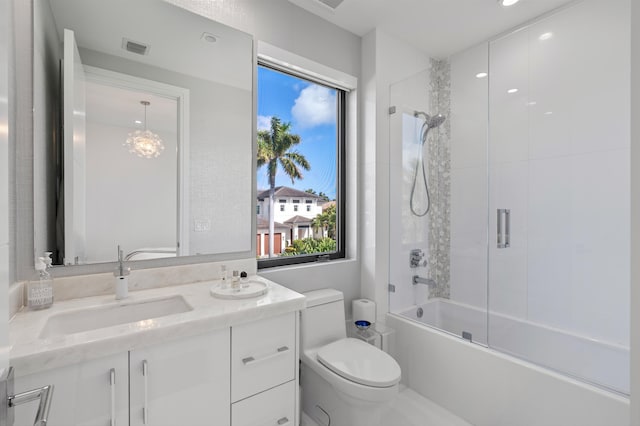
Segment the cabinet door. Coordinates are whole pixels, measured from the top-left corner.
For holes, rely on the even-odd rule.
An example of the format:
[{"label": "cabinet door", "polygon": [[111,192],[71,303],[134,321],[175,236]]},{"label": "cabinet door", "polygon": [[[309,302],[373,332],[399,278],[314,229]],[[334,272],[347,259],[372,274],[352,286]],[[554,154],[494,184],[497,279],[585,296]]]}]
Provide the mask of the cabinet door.
[{"label": "cabinet door", "polygon": [[[49,384],[54,384],[54,389],[48,426],[128,426],[128,357],[126,352],[113,356],[105,357],[22,377],[17,377],[15,381],[15,392],[22,392]],[[35,417],[38,401],[15,407],[15,426],[32,426]]]},{"label": "cabinet door", "polygon": [[130,419],[131,425],[172,426],[182,425],[197,426],[230,426],[230,332],[228,328],[218,331],[159,344],[136,350],[130,352],[130,376],[131,408]]},{"label": "cabinet door", "polygon": [[288,313],[282,315],[255,322],[232,327],[232,356],[231,360],[232,382],[232,401],[236,402],[247,397],[294,379],[297,367],[296,354],[295,313]]},{"label": "cabinet door", "polygon": [[295,423],[295,410],[296,398],[295,393],[296,381],[291,381],[282,385],[237,402],[232,405],[232,426],[293,426]]}]

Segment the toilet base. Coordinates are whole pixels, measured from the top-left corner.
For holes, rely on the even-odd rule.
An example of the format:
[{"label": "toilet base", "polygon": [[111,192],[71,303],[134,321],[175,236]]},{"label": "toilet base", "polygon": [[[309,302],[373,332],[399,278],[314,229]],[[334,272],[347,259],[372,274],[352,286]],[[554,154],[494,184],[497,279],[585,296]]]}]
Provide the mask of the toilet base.
[{"label": "toilet base", "polygon": [[322,377],[302,362],[301,378],[302,394],[302,411],[320,426],[381,426],[381,414],[390,402],[373,402],[357,399],[343,393],[333,387]]}]

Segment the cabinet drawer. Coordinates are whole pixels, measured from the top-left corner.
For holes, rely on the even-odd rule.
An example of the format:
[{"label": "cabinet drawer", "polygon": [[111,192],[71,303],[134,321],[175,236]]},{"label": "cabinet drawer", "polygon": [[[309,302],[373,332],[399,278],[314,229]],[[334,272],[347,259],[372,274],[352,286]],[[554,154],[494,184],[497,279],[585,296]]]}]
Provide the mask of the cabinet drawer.
[{"label": "cabinet drawer", "polygon": [[295,421],[295,381],[291,381],[282,385],[236,403],[232,404],[232,426],[293,426]]},{"label": "cabinet drawer", "polygon": [[295,312],[232,328],[231,374],[232,380],[232,403],[294,379],[297,362],[295,358],[296,347],[295,324]]}]

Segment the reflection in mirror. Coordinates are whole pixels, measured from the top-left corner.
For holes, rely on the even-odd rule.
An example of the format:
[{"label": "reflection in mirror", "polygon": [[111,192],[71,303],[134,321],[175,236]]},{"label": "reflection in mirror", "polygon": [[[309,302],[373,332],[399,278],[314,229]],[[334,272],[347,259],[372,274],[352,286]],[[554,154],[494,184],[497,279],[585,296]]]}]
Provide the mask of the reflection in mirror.
[{"label": "reflection in mirror", "polygon": [[251,248],[252,182],[252,101],[253,49],[251,36],[158,0],[34,0],[34,208],[34,252],[54,251],[55,264],[69,265],[116,261],[116,245],[121,245],[129,261],[189,255],[249,252]]}]

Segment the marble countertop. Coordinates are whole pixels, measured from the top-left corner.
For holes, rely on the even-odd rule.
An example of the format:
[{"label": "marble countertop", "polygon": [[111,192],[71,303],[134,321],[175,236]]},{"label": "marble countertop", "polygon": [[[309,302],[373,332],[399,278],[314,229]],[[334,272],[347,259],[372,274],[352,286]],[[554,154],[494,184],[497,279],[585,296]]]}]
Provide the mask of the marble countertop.
[{"label": "marble countertop", "polygon": [[[250,322],[277,315],[305,309],[305,296],[258,276],[251,276],[250,279],[264,282],[270,289],[265,295],[249,299],[227,300],[214,298],[210,294],[210,288],[220,282],[216,280],[131,292],[126,299],[117,302],[112,294],[55,302],[50,309],[35,311],[23,309],[14,316],[9,325],[11,351],[10,362],[15,369],[17,377],[135,349],[171,339],[200,334],[210,331]],[[186,312],[81,332],[45,338],[39,337],[49,318],[55,315],[82,309],[97,308],[115,304],[123,305],[168,297],[180,294],[193,309]]]}]

